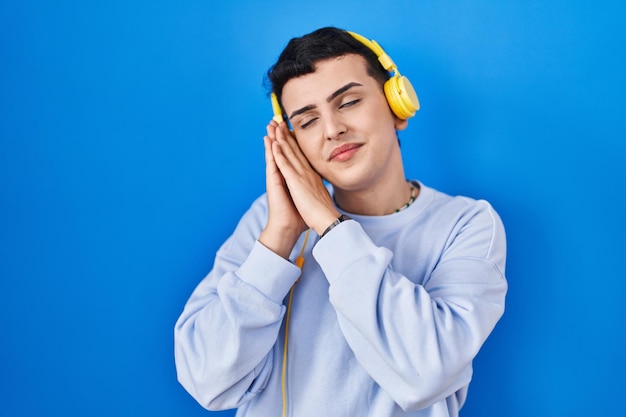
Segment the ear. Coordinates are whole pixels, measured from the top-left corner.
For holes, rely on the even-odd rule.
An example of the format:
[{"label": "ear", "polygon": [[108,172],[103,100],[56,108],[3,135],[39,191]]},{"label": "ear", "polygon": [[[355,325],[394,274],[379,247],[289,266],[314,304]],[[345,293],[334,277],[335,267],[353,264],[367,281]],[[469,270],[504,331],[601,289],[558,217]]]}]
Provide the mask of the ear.
[{"label": "ear", "polygon": [[398,132],[399,131],[406,129],[408,125],[408,120],[404,119],[401,119],[396,116],[394,116],[394,122],[395,128]]}]

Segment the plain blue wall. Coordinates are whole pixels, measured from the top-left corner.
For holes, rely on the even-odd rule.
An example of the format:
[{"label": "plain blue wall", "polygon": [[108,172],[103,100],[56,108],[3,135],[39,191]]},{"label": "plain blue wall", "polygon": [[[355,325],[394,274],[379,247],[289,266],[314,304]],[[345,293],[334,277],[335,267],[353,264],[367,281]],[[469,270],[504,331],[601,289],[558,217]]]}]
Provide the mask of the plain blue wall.
[{"label": "plain blue wall", "polygon": [[261,77],[289,39],[325,25],[337,25],[379,40],[417,89],[423,108],[401,135],[408,175],[446,192],[488,199],[499,211],[507,227],[509,244],[507,312],[477,358],[469,399],[462,416],[555,416],[624,415],[625,341],[624,207],[626,31],[624,2],[560,1],[309,1],[293,2],[241,0],[234,2],[112,0],[96,2],[2,1],[0,11],[0,416],[229,416],[233,413],[210,414],[197,405],[176,382],[172,351],[173,325],[192,289],[211,267],[213,255],[253,199],[264,191],[262,137],[270,112]]}]

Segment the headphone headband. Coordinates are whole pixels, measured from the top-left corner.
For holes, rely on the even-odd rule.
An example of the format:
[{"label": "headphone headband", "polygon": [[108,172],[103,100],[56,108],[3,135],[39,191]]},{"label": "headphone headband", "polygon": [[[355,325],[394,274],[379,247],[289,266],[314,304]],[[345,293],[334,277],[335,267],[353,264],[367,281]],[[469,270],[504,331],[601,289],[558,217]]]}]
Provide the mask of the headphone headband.
[{"label": "headphone headband", "polygon": [[[420,107],[419,101],[415,92],[409,80],[405,76],[401,76],[395,64],[391,58],[375,40],[370,40],[354,32],[345,31],[350,35],[373,52],[382,66],[387,72],[392,73],[390,78],[384,84],[384,92],[388,103],[393,113],[400,119],[405,120],[413,116]],[[279,123],[283,121],[283,113],[276,94],[272,92],[271,97],[272,108],[274,116],[272,119]]]},{"label": "headphone headband", "polygon": [[348,34],[367,47],[376,55],[379,61],[384,69],[389,72],[394,72],[394,74],[398,74],[397,68],[395,64],[391,58],[375,40],[370,40],[361,35],[351,31],[347,31]]},{"label": "headphone headband", "polygon": [[420,107],[419,101],[413,87],[408,79],[400,74],[395,64],[391,58],[375,40],[370,40],[354,32],[347,31],[351,36],[371,50],[377,57],[380,63],[384,69],[392,74],[390,78],[384,83],[384,92],[390,107],[394,114],[399,118],[405,120],[413,116]]}]

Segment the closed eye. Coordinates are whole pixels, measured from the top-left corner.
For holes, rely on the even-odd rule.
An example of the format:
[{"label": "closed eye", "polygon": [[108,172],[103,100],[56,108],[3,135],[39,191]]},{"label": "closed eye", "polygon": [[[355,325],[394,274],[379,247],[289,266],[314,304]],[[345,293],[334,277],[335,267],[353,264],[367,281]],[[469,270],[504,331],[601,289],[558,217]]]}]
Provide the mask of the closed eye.
[{"label": "closed eye", "polygon": [[352,106],[360,102],[362,100],[358,99],[357,99],[346,102],[340,105],[340,108],[344,108]]},{"label": "closed eye", "polygon": [[299,126],[303,129],[305,129],[315,122],[315,121],[319,118],[315,117],[300,125],[302,126]]},{"label": "closed eye", "polygon": [[[361,99],[359,98],[360,99],[356,99],[348,101],[339,105],[339,110],[343,109],[348,108],[357,104],[360,103]],[[300,129],[305,129],[309,127],[316,122],[319,118],[318,116],[310,118],[303,123],[299,124]]]}]

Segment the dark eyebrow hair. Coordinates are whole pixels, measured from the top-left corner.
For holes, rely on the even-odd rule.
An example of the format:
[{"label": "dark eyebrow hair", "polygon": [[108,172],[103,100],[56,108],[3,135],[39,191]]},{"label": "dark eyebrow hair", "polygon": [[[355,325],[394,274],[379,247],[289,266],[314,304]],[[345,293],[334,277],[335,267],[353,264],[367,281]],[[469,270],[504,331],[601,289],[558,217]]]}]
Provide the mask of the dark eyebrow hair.
[{"label": "dark eyebrow hair", "polygon": [[[353,87],[362,86],[362,84],[355,82],[350,82],[337,90],[327,97],[325,101],[330,102],[335,98]],[[315,108],[315,105],[308,105],[292,112],[289,118],[291,119],[296,116],[300,114],[304,113]]]},{"label": "dark eyebrow hair", "polygon": [[326,99],[327,102],[330,102],[338,96],[351,88],[355,87],[356,86],[362,86],[362,84],[355,82],[351,82],[337,90],[328,97]]},{"label": "dark eyebrow hair", "polygon": [[306,112],[315,108],[317,106],[312,105],[308,105],[304,107],[295,111],[289,116],[289,119],[291,119],[298,115]]}]

